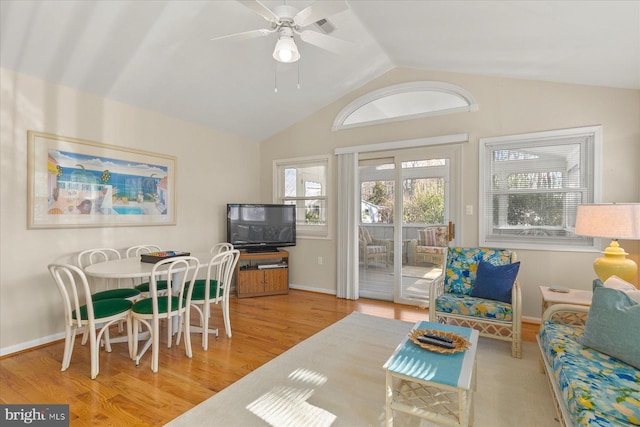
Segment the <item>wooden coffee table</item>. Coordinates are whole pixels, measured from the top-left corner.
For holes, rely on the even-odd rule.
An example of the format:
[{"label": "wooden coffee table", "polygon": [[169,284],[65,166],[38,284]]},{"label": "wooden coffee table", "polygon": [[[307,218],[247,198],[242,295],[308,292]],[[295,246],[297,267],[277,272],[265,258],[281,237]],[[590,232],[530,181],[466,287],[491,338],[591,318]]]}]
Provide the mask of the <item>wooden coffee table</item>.
[{"label": "wooden coffee table", "polygon": [[398,411],[423,418],[447,426],[469,426],[473,421],[473,394],[476,378],[476,355],[479,332],[474,329],[424,321],[416,322],[414,329],[431,329],[458,334],[471,343],[471,347],[465,351],[453,354],[442,354],[425,350],[414,343],[407,336],[399,345],[383,367],[386,371],[386,427],[392,427],[394,411]]}]

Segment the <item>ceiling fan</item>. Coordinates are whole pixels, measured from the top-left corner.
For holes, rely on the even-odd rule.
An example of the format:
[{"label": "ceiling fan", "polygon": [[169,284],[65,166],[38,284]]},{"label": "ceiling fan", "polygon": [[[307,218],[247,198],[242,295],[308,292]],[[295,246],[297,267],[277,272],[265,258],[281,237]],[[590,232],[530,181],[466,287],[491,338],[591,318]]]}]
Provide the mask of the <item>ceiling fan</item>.
[{"label": "ceiling fan", "polygon": [[339,54],[346,53],[353,48],[352,44],[343,40],[315,31],[301,29],[324,20],[328,17],[348,9],[348,5],[343,1],[316,1],[309,6],[301,10],[286,4],[278,5],[271,10],[258,0],[236,0],[241,4],[261,16],[269,22],[269,28],[259,29],[213,38],[210,40],[233,39],[242,40],[266,36],[278,32],[278,39],[272,57],[277,61],[285,63],[294,63],[300,59],[300,54],[294,39],[294,33],[302,41],[315,46]]}]

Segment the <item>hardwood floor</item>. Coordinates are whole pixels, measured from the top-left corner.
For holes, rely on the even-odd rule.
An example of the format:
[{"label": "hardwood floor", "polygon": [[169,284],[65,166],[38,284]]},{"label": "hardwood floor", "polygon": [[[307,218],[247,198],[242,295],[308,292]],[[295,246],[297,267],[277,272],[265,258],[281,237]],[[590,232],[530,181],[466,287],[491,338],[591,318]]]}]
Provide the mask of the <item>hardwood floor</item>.
[{"label": "hardwood floor", "polygon": [[[114,344],[112,353],[100,352],[100,373],[95,380],[90,380],[89,353],[88,346],[82,346],[77,338],[69,370],[60,372],[63,349],[63,341],[0,359],[0,402],[4,404],[70,404],[70,426],[84,426],[163,425],[310,336],[354,311],[412,322],[428,319],[428,311],[415,307],[365,299],[355,301],[340,299],[330,295],[294,290],[287,295],[240,299],[232,298],[230,303],[231,321],[233,337],[229,339],[225,334],[220,310],[214,306],[211,323],[221,326],[219,339],[210,338],[208,351],[202,351],[200,334],[192,334],[193,359],[186,358],[183,345],[166,348],[166,336],[161,345],[159,373],[153,374],[150,368],[150,352],[144,356],[138,368],[128,357],[126,344]],[[525,340],[535,340],[537,325],[523,325]]]}]

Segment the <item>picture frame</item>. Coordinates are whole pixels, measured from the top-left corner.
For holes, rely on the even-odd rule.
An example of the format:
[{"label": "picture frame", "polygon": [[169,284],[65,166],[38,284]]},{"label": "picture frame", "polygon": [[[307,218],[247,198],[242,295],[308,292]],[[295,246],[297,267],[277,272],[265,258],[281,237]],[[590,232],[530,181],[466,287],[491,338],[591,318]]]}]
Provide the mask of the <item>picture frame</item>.
[{"label": "picture frame", "polygon": [[176,157],[57,135],[28,130],[27,135],[27,229],[108,227],[176,225]]}]

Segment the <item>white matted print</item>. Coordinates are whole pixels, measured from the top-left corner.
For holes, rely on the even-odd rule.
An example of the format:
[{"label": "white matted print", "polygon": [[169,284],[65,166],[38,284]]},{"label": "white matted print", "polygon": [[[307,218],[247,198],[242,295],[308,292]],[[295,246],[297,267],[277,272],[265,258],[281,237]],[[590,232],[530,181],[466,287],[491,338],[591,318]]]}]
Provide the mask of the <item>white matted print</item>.
[{"label": "white matted print", "polygon": [[28,229],[166,225],[176,225],[176,157],[136,150],[50,134],[28,131]]}]

